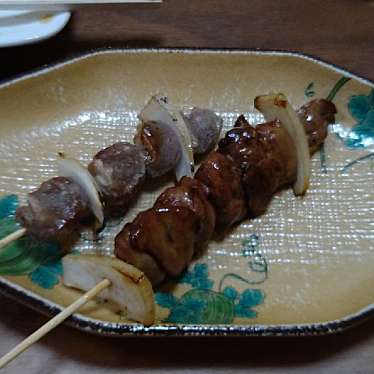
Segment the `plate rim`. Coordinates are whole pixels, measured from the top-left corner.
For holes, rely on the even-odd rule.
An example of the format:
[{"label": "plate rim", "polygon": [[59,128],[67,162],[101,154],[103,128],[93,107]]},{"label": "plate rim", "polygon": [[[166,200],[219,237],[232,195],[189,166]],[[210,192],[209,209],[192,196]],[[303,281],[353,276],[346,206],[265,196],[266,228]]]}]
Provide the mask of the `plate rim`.
[{"label": "plate rim", "polygon": [[[341,332],[364,322],[374,315],[374,302],[365,307],[340,319],[314,323],[294,324],[278,324],[270,325],[260,324],[242,325],[238,324],[220,325],[166,324],[158,324],[148,327],[135,323],[125,323],[107,322],[87,317],[81,314],[77,313],[67,319],[66,323],[71,326],[90,333],[104,336],[129,337],[151,336],[156,337],[185,337],[190,336],[221,337],[279,337],[302,336],[317,336]],[[200,53],[284,56],[294,57],[319,64],[374,88],[374,81],[312,55],[290,50],[275,50],[240,48],[202,48],[196,47],[180,48],[176,47],[150,48],[107,48],[103,47],[77,53],[70,56],[28,71],[17,74],[11,77],[0,80],[0,90],[4,88],[30,78],[45,74],[76,62],[102,54],[161,53],[202,54]],[[31,291],[0,276],[0,293],[47,316],[52,316],[61,311],[63,307]]]},{"label": "plate rim", "polygon": [[67,57],[61,58],[54,61],[24,72],[21,72],[12,76],[0,80],[0,89],[27,79],[34,77],[39,76],[85,59],[104,54],[112,54],[121,53],[125,54],[148,53],[165,53],[198,54],[204,53],[219,54],[265,55],[274,56],[287,56],[299,58],[303,60],[310,61],[331,69],[348,77],[355,79],[364,84],[374,87],[374,81],[352,71],[314,55],[302,52],[290,50],[284,50],[248,48],[210,48],[206,47],[202,48],[198,47],[172,47],[148,48],[144,47],[134,48],[119,48],[103,47],[101,48],[94,48],[74,53]]},{"label": "plate rim", "polygon": [[[338,333],[346,330],[364,322],[374,315],[374,305],[373,303],[358,311],[339,319],[324,322],[295,324],[254,324],[250,325],[234,324],[209,325],[197,324],[156,324],[148,327],[138,323],[126,323],[106,322],[88,317],[78,313],[73,314],[64,323],[78,329],[92,334],[111,337],[193,337],[191,336],[205,337],[288,337],[328,335]],[[64,307],[49,300],[31,291],[0,276],[0,293],[5,296],[30,308],[44,315],[51,317],[62,311]]]}]

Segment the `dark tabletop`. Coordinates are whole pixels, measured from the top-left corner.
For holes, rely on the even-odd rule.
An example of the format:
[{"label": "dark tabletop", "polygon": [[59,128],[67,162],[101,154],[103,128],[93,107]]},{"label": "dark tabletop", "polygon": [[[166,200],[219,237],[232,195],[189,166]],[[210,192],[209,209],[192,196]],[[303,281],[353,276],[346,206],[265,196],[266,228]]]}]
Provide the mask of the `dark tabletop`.
[{"label": "dark tabletop", "polygon": [[0,69],[1,79],[84,51],[106,47],[215,47],[272,49],[298,51],[317,56],[368,78],[374,80],[374,2],[361,0],[280,0],[166,0],[164,4],[91,6],[75,11],[69,24],[60,34],[49,40],[38,44],[0,50]]},{"label": "dark tabletop", "polygon": [[[13,48],[0,49],[0,80],[5,79],[25,71],[89,50],[106,47],[216,47],[272,49],[297,51],[317,56],[374,81],[374,2],[358,0],[283,0],[279,1],[261,0],[169,0],[160,5],[92,6],[76,10],[69,24],[60,34],[49,40],[38,44]],[[178,371],[213,373],[238,371],[262,373],[275,372],[338,373],[374,373],[374,320],[343,334],[316,338],[270,339],[266,338],[248,339],[168,339],[127,339],[121,340],[95,337],[61,326],[13,362],[4,372],[15,373],[92,373],[142,372],[151,369],[155,372]],[[4,353],[42,324],[47,319],[0,296],[0,354]]]}]

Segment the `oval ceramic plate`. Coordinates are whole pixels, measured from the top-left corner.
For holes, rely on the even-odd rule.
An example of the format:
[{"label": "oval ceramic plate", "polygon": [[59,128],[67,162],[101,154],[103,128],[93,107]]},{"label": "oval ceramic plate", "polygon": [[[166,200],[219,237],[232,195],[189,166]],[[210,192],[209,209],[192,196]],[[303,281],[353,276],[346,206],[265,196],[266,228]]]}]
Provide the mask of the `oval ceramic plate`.
[{"label": "oval ceramic plate", "polygon": [[[284,92],[296,108],[312,98],[327,97],[333,100],[339,111],[323,149],[313,157],[311,186],[304,198],[295,198],[291,191],[283,191],[275,196],[266,214],[258,219],[243,222],[223,242],[211,242],[204,255],[193,263],[183,276],[157,290],[157,323],[149,328],[126,321],[125,313],[109,303],[92,301],[69,320],[72,325],[91,332],[108,335],[290,335],[326,333],[343,329],[373,314],[374,256],[374,196],[372,190],[374,179],[374,92],[372,83],[315,59],[291,53],[272,52],[186,50],[120,50],[92,53],[0,85],[1,126],[0,131],[0,192],[5,195],[0,202],[1,233],[14,229],[13,215],[16,204],[24,202],[27,193],[35,188],[44,180],[56,175],[56,154],[61,150],[86,163],[100,149],[120,140],[132,140],[137,122],[137,114],[152,94],[163,92],[180,108],[187,109],[194,105],[208,107],[218,112],[224,119],[225,130],[230,128],[239,114],[244,113],[251,123],[260,122],[261,116],[254,110],[253,100],[256,95],[272,92]],[[0,257],[1,287],[2,292],[45,313],[55,312],[75,299],[79,293],[61,285],[61,264],[57,257],[57,248],[27,240]],[[102,238],[95,244],[82,238],[75,250],[112,254],[114,236],[124,223],[113,223],[104,232]],[[159,192],[172,180],[162,185],[148,187],[123,222],[131,220],[138,211],[150,206]],[[16,253],[22,247],[27,250],[23,257]]]},{"label": "oval ceramic plate", "polygon": [[33,43],[44,40],[53,36],[62,30],[68,22],[70,18],[70,12],[64,12],[54,13],[43,11],[9,10],[0,10],[0,47],[7,47]]}]

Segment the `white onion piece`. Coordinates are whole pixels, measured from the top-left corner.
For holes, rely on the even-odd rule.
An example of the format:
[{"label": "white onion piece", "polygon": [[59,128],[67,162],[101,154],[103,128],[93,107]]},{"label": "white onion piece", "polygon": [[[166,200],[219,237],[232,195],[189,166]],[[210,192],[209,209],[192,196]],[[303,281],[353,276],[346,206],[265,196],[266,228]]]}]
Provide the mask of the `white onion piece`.
[{"label": "white onion piece", "polygon": [[180,160],[175,167],[175,174],[178,181],[184,176],[192,177],[192,173],[194,168],[194,163],[192,141],[190,134],[181,114],[177,111],[173,111],[168,104],[168,99],[164,96],[158,95],[152,97],[140,113],[139,116],[140,120],[145,123],[150,122],[155,122],[162,126],[168,126],[176,135],[182,151]]},{"label": "white onion piece", "polygon": [[310,172],[310,155],[307,136],[304,127],[297,114],[288,101],[285,95],[281,94],[273,94],[269,95],[264,95],[256,97],[255,102],[255,106],[264,116],[267,121],[272,121],[278,119],[282,124],[293,140],[296,149],[297,161],[297,177],[293,189],[295,195],[304,195],[309,186]]},{"label": "white onion piece", "polygon": [[65,286],[76,288],[84,291],[88,291],[101,281],[107,279],[111,282],[110,286],[100,293],[100,297],[107,299],[115,303],[127,311],[127,317],[132,320],[148,325],[154,323],[155,315],[155,309],[154,296],[151,284],[147,277],[139,270],[133,266],[113,257],[92,255],[75,255],[70,255],[64,256],[62,260],[63,268],[63,282]]},{"label": "white onion piece", "polygon": [[95,180],[89,172],[78,160],[71,158],[67,158],[63,153],[59,153],[58,165],[59,167],[59,175],[70,178],[82,188],[85,192],[88,198],[89,204],[92,211],[101,227],[103,225],[104,219],[103,207],[100,200]]},{"label": "white onion piece", "polygon": [[177,128],[181,136],[182,146],[182,156],[180,161],[177,165],[175,171],[177,180],[180,180],[183,176],[187,176],[192,177],[194,169],[194,160],[192,143],[192,139],[184,120],[182,114],[179,112],[175,112],[174,115],[177,120],[174,124]]}]

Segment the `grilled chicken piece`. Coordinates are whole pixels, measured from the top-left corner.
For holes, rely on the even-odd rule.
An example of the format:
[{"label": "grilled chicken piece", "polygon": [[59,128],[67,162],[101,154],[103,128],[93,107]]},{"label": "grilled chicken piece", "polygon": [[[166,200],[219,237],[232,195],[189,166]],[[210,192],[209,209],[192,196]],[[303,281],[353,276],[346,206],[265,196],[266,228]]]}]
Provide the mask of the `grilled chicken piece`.
[{"label": "grilled chicken piece", "polygon": [[212,150],[216,144],[219,139],[220,134],[222,127],[223,122],[222,118],[218,116],[211,110],[202,108],[194,107],[188,115],[184,116],[184,120],[191,135],[193,140],[193,149],[195,154],[204,154]]},{"label": "grilled chicken piece", "polygon": [[145,176],[145,157],[140,147],[126,142],[118,142],[98,152],[88,166],[89,171],[95,179],[97,185],[105,208],[106,215],[111,216],[119,216],[124,214],[138,193],[143,180]]},{"label": "grilled chicken piece", "polygon": [[157,200],[154,206],[157,209],[171,206],[174,207],[184,207],[194,212],[198,219],[198,225],[195,231],[195,236],[194,251],[195,253],[205,248],[214,231],[216,217],[214,209],[207,197],[208,193],[207,187],[198,180],[187,177],[183,177],[177,186],[166,189]]},{"label": "grilled chicken piece", "polygon": [[[245,120],[244,116],[240,116],[236,122],[235,127],[226,133],[225,137],[219,142],[218,151],[233,159],[236,165],[240,165],[242,172],[242,184],[247,196],[249,217],[255,217],[265,212],[275,192],[293,183],[296,178],[297,162],[296,151],[291,138],[279,122],[275,121],[257,125],[253,127]],[[312,101],[302,107],[298,113],[307,133],[311,155],[315,152],[327,136],[327,128],[329,124],[334,122],[334,116],[336,109],[334,104],[326,100],[321,99]]]},{"label": "grilled chicken piece", "polygon": [[83,221],[88,220],[93,218],[86,195],[79,185],[73,182],[70,178],[60,177],[56,177],[42,183],[40,187],[35,191],[29,194],[27,204],[17,209],[16,216],[17,221],[26,229],[28,233],[41,240],[57,242],[62,244],[71,242],[77,238]]},{"label": "grilled chicken piece", "polygon": [[251,167],[267,158],[276,160],[280,165],[273,169],[281,168],[281,172],[275,172],[280,175],[279,182],[275,184],[275,188],[291,183],[296,178],[296,155],[291,137],[288,134],[282,127],[280,123],[276,121],[257,125],[256,127],[251,126],[245,119],[244,116],[240,116],[236,122],[235,127],[227,132],[224,138],[219,142],[218,151],[219,152],[228,156],[234,160],[235,164],[240,166],[243,174]]},{"label": "grilled chicken piece", "polygon": [[[165,207],[151,208],[139,214],[131,224],[125,226],[123,231],[116,237],[115,246],[115,252],[116,256],[125,261],[130,262],[127,253],[126,247],[120,244],[127,244],[121,240],[121,235],[127,236],[126,230],[129,230],[129,237],[127,242],[135,251],[147,253],[152,256],[165,273],[171,276],[177,276],[185,269],[190,262],[194,254],[195,232],[198,225],[198,218],[190,209],[182,207],[171,207]],[[152,274],[148,274],[148,269],[139,268],[153,281]]]},{"label": "grilled chicken piece", "polygon": [[186,268],[195,254],[206,245],[214,231],[215,219],[214,211],[205,194],[205,188],[201,183],[185,176],[175,187],[168,188],[156,201],[152,208],[140,213],[132,223],[128,223],[118,235],[115,240],[115,255],[121,259],[130,263],[141,269],[151,280],[153,284],[157,284],[163,277],[164,273],[171,276],[177,276]]},{"label": "grilled chicken piece", "polygon": [[216,232],[223,233],[233,225],[241,220],[247,215],[246,202],[246,198],[242,187],[240,170],[232,159],[218,152],[211,152],[207,158],[201,165],[196,173],[195,178],[201,182],[207,187],[209,200],[212,204],[216,213]]},{"label": "grilled chicken piece", "polygon": [[242,184],[247,197],[248,208],[248,212],[251,217],[254,217],[264,213],[274,193],[279,189],[293,182],[296,177],[296,168],[297,164],[296,153],[291,137],[288,134],[281,126],[279,122],[271,122],[252,127],[242,115],[237,120],[235,127],[231,130],[227,132],[225,138],[219,142],[218,151],[223,154],[232,159],[236,165],[241,165]]},{"label": "grilled chicken piece", "polygon": [[159,177],[174,169],[181,157],[182,151],[177,136],[173,130],[166,126],[155,122],[142,123],[134,139],[134,143],[144,148],[146,153],[146,170],[148,175],[152,177]]},{"label": "grilled chicken piece", "polygon": [[335,105],[330,101],[323,99],[317,99],[309,102],[303,106],[298,110],[298,114],[300,119],[304,125],[305,130],[308,136],[310,152],[312,154],[316,151],[327,136],[328,125],[334,122],[335,120],[334,116],[337,112]]},{"label": "grilled chicken piece", "polygon": [[[172,276],[177,276],[184,270],[191,260],[194,254],[195,228],[197,225],[197,219],[194,213],[190,210],[186,208],[172,207],[165,207],[163,208],[152,208],[140,213],[132,223],[125,225],[124,229],[118,234],[115,240],[115,255],[119,258],[134,265],[143,271],[151,280],[154,285],[160,277],[162,279],[162,272]],[[150,263],[148,258],[143,256],[137,257],[133,252],[149,255],[155,261]],[[161,268],[161,275],[156,271]]]},{"label": "grilled chicken piece", "polygon": [[133,222],[126,224],[119,234],[115,237],[115,256],[143,271],[150,280],[153,285],[157,285],[163,281],[166,275],[163,269],[156,260],[156,257],[146,252],[144,247],[139,246],[136,240],[137,236],[145,236],[144,229],[141,221],[147,219],[141,217],[146,216],[146,212],[141,212]]}]

